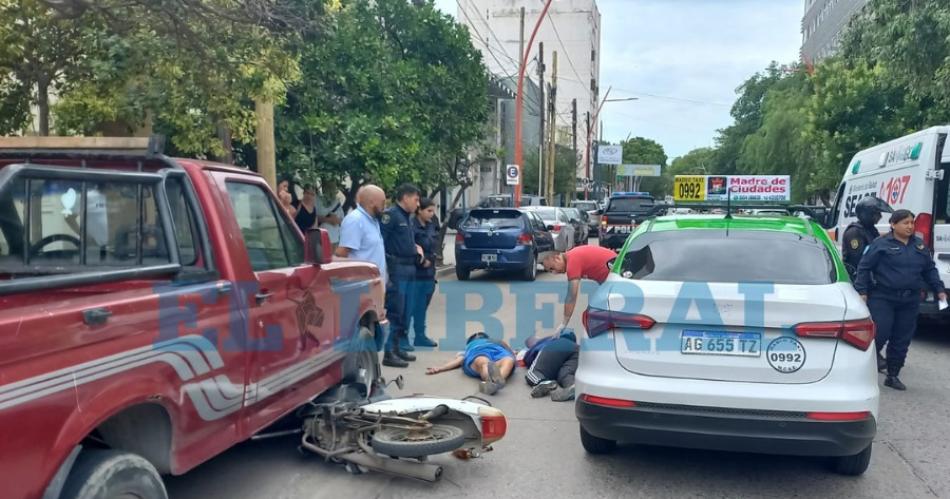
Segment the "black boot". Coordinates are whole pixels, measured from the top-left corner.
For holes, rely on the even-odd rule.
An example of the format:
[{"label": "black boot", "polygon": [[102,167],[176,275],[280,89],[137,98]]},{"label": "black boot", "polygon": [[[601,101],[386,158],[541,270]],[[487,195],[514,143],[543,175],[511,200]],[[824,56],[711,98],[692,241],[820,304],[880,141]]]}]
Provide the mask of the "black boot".
[{"label": "black boot", "polygon": [[879,373],[883,373],[885,372],[887,368],[886,363],[886,359],[882,356],[880,352],[878,352],[877,355],[877,368]]},{"label": "black boot", "polygon": [[908,388],[903,384],[898,377],[900,371],[899,367],[888,366],[887,371],[887,376],[884,382],[884,385],[899,391],[904,391]]},{"label": "black boot", "polygon": [[416,356],[400,349],[398,349],[393,353],[399,358],[404,361],[412,362],[416,360]]},{"label": "black boot", "polygon": [[399,368],[407,368],[409,365],[407,361],[399,357],[396,352],[390,351],[386,351],[382,363],[385,366]]}]

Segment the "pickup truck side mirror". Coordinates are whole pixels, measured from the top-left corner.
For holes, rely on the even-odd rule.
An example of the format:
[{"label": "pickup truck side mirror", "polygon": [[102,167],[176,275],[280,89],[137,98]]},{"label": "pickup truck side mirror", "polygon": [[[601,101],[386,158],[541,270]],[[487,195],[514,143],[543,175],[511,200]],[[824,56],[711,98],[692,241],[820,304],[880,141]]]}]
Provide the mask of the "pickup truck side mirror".
[{"label": "pickup truck side mirror", "polygon": [[322,229],[313,228],[307,231],[305,241],[305,262],[314,265],[321,265],[332,261],[333,248],[327,231]]}]

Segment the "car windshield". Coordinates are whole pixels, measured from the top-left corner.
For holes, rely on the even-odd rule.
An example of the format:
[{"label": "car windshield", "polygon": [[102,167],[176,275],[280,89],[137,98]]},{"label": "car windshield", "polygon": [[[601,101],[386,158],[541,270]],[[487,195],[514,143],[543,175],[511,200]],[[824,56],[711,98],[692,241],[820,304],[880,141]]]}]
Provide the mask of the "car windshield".
[{"label": "car windshield", "polygon": [[520,212],[513,210],[473,210],[467,219],[462,224],[462,229],[477,229],[481,228],[504,229],[519,229],[523,227],[522,217]]},{"label": "car windshield", "polygon": [[579,202],[574,204],[575,207],[581,210],[588,211],[592,211],[598,209],[596,202]]},{"label": "car windshield", "polygon": [[633,212],[646,212],[654,208],[655,204],[654,200],[651,198],[615,198],[610,200],[606,211]]},{"label": "car windshield", "polygon": [[538,208],[536,209],[532,209],[540,218],[546,222],[550,221],[554,221],[558,220],[558,210],[555,208]]},{"label": "car windshield", "polygon": [[773,231],[727,230],[698,229],[646,233],[634,239],[626,252],[621,265],[621,276],[633,279],[659,281],[720,282],[765,282],[777,284],[819,285],[835,282],[835,269],[833,261],[827,249],[813,237]]}]

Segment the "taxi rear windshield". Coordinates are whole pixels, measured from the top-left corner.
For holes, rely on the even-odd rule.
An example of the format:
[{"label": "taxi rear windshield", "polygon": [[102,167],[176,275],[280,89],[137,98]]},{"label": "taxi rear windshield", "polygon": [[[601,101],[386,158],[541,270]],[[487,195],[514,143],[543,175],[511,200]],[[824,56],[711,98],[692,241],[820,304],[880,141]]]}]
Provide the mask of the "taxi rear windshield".
[{"label": "taxi rear windshield", "polygon": [[652,210],[655,204],[653,199],[649,198],[616,198],[610,200],[608,207],[606,211],[615,212],[646,212]]},{"label": "taxi rear windshield", "polygon": [[646,233],[633,240],[621,263],[621,275],[627,278],[641,280],[690,282],[756,282],[801,285],[821,285],[835,282],[836,273],[833,261],[826,248],[813,237],[789,233],[761,231],[723,230],[709,229]]},{"label": "taxi rear windshield", "polygon": [[500,229],[519,229],[523,227],[522,215],[520,211],[514,210],[473,210],[467,219],[462,223],[462,228],[471,229],[485,228]]}]

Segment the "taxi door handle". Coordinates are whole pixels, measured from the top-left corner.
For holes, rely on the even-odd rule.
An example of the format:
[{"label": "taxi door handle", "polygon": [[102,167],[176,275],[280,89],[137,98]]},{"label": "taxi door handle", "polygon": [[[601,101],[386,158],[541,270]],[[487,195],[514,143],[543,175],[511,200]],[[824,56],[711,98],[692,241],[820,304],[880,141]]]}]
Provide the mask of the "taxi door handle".
[{"label": "taxi door handle", "polygon": [[256,305],[261,305],[267,301],[273,294],[273,293],[266,290],[255,294]]}]

